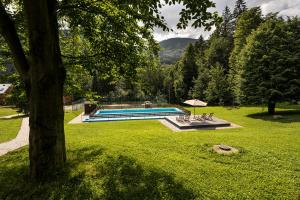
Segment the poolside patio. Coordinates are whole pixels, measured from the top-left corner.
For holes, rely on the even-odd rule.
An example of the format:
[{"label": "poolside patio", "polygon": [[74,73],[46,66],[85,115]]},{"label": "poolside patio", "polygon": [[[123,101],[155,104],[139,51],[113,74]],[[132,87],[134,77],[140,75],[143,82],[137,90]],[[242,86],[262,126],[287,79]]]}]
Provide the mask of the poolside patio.
[{"label": "poolside patio", "polygon": [[190,122],[180,122],[176,120],[176,116],[167,116],[169,117],[165,117],[165,121],[172,125],[181,130],[194,129],[214,129],[219,128],[232,127],[232,125],[230,122],[214,117],[213,116],[213,120],[209,120],[201,121],[195,120],[192,115]]}]

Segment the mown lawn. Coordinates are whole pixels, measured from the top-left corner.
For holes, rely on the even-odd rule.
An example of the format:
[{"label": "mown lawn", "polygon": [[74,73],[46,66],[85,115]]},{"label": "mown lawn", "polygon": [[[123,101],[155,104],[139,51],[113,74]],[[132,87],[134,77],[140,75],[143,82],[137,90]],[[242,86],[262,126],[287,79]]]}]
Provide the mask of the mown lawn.
[{"label": "mown lawn", "polygon": [[17,114],[17,109],[9,107],[1,107],[0,105],[0,117],[6,116],[10,115]]},{"label": "mown lawn", "polygon": [[16,137],[17,134],[20,128],[22,120],[22,118],[15,118],[13,119],[0,119],[0,143],[10,140]]},{"label": "mown lawn", "polygon": [[[196,113],[209,112],[214,112],[217,117],[222,118],[242,126],[244,128],[234,129],[182,132],[173,132],[156,121],[132,121],[65,125],[68,154],[68,164],[56,181],[38,186],[27,183],[28,153],[28,148],[14,152],[0,158],[0,199],[179,199],[299,199],[300,191],[300,112],[290,107],[286,109],[282,108],[278,114],[283,115],[283,119],[275,119],[265,114],[266,110],[259,107],[245,107],[237,109],[229,109],[221,107],[210,107],[206,108],[198,108]],[[224,156],[213,153],[209,148],[214,144],[221,143],[237,147],[242,153],[230,156]],[[74,113],[66,113],[66,122],[73,117]]]},{"label": "mown lawn", "polygon": [[[16,117],[15,118],[9,119],[2,119],[0,118],[0,143],[10,140],[16,137],[17,134],[20,128],[22,120],[22,118]],[[17,114],[17,110],[16,108],[8,107],[0,107],[0,117]]]}]

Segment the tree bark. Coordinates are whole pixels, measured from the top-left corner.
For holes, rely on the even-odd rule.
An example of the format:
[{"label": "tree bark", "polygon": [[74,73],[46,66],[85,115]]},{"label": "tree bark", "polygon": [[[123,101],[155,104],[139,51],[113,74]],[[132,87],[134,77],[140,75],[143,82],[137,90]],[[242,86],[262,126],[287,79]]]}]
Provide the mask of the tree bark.
[{"label": "tree bark", "polygon": [[30,81],[31,85],[30,96],[30,134],[29,138],[30,176],[33,180],[41,181],[49,178],[56,174],[56,171],[62,167],[66,160],[66,155],[64,131],[63,90],[63,86],[65,78],[65,70],[62,63],[59,42],[57,18],[56,14],[57,4],[57,0],[25,0],[24,5],[28,27],[30,51]]},{"label": "tree bark", "polygon": [[57,7],[57,0],[24,0],[24,7],[28,26],[30,53],[29,59],[26,57],[14,25],[13,21],[7,13],[1,1],[0,2],[0,32],[7,42],[15,62],[15,67],[25,83],[26,92],[30,103],[30,134],[29,138],[30,176],[33,181],[42,181],[54,176],[58,170],[63,166],[66,160],[66,155],[64,131],[63,90],[63,86],[65,78],[65,70],[62,64],[61,55],[59,44],[57,17],[56,11]]},{"label": "tree bark", "polygon": [[276,103],[274,101],[270,100],[269,99],[268,106],[268,113],[272,115],[275,114],[275,109]]}]

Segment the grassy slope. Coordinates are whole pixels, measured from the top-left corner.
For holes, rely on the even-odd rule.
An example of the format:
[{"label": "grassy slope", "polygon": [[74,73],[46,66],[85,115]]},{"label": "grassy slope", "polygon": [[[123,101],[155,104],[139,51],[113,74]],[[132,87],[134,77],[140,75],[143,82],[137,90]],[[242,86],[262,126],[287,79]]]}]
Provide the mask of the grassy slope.
[{"label": "grassy slope", "polygon": [[5,116],[16,114],[17,114],[17,110],[13,108],[5,107],[1,107],[0,105],[0,117]]},{"label": "grassy slope", "polygon": [[[22,119],[20,118],[17,118],[13,119],[0,119],[0,143],[3,142],[10,140],[16,137],[17,134],[20,128]],[[17,114],[16,109],[5,107],[0,107],[0,117],[5,116],[16,114]]]},{"label": "grassy slope", "polygon": [[[66,125],[66,137],[68,152],[68,164],[63,175],[56,182],[37,187],[25,182],[28,163],[27,148],[7,155],[0,158],[0,198],[17,199],[31,199],[35,198],[50,199],[93,199],[97,198],[108,199],[201,199],[205,198],[214,199],[295,199],[299,198],[300,184],[300,113],[296,112],[281,113],[286,119],[274,120],[267,115],[255,114],[262,112],[261,108],[250,107],[230,110],[218,107],[197,109],[197,113],[208,112],[213,112],[219,117],[243,126],[245,128],[208,131],[182,132],[172,132],[157,121],[136,121],[97,123],[78,125]],[[243,152],[229,157],[212,153],[209,148],[214,144],[223,143],[237,147]],[[65,118],[71,119],[69,112]]]},{"label": "grassy slope", "polygon": [[22,120],[22,118],[17,118],[15,119],[0,119],[0,143],[10,140],[16,137],[17,134],[20,128]]}]

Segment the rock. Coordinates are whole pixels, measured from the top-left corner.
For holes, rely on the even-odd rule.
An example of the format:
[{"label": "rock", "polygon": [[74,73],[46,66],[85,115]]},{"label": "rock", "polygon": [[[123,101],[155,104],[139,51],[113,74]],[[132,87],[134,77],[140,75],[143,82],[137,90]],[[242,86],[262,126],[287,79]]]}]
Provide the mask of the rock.
[{"label": "rock", "polygon": [[222,144],[218,145],[213,145],[212,150],[217,153],[219,154],[228,155],[235,154],[239,152],[239,150],[233,147]]},{"label": "rock", "polygon": [[219,148],[226,151],[230,151],[232,148],[232,147],[222,144],[221,145],[220,143]]}]

